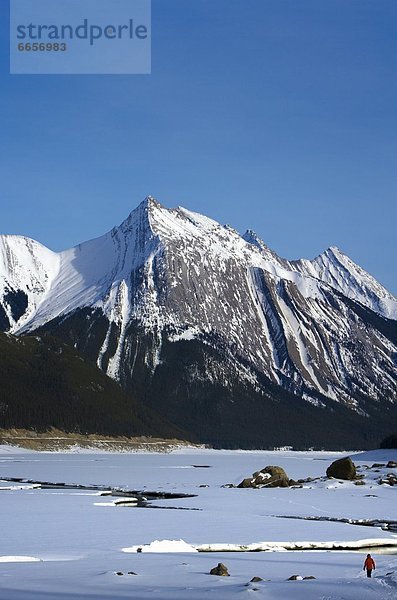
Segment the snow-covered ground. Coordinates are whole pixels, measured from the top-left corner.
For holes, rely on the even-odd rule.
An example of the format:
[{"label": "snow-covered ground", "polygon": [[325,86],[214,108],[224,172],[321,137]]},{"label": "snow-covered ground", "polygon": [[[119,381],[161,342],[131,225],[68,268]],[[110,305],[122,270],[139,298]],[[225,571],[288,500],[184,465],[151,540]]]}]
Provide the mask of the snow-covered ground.
[{"label": "snow-covered ground", "polygon": [[[132,490],[179,492],[198,495],[190,498],[151,501],[152,508],[114,505],[117,498],[100,496],[97,490],[46,489],[8,481],[0,484],[0,600],[34,600],[121,599],[201,600],[205,598],[249,598],[322,600],[391,599],[397,597],[397,550],[370,549],[377,563],[376,576],[368,580],[361,568],[366,551],[221,552],[205,553],[194,551],[197,546],[266,544],[280,550],[281,543],[339,543],[345,546],[357,545],[359,540],[368,540],[368,545],[387,542],[397,544],[397,535],[379,528],[332,522],[284,518],[288,516],[397,520],[397,486],[378,485],[378,477],[387,472],[397,473],[396,469],[364,470],[366,485],[326,480],[308,482],[303,488],[243,489],[220,487],[227,483],[235,484],[267,465],[280,465],[294,479],[324,476],[327,466],[342,454],[322,452],[240,452],[185,449],[168,454],[124,454],[92,452],[75,453],[38,453],[0,446],[0,478],[24,478],[35,481],[114,486]],[[397,451],[378,451],[352,457],[358,467],[397,459]],[[220,561],[227,565],[231,577],[210,576],[208,571]],[[314,580],[286,581],[291,575],[314,576]],[[261,577],[264,581],[249,583],[253,576]],[[152,551],[135,552],[141,546]]]}]

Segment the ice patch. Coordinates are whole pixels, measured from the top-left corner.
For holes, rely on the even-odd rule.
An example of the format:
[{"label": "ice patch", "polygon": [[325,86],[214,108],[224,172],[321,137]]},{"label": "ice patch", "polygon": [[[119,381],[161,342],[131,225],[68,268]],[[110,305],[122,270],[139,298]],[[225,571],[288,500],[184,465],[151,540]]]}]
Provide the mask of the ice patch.
[{"label": "ice patch", "polygon": [[30,485],[18,485],[4,486],[0,485],[0,491],[6,491],[25,490],[29,490],[42,488],[40,484],[32,484]]},{"label": "ice patch", "polygon": [[128,547],[121,550],[127,553],[140,552],[163,553],[184,553],[188,552],[190,553],[199,551],[193,546],[188,544],[182,540],[156,540],[146,545]]},{"label": "ice patch", "polygon": [[10,563],[21,562],[25,563],[26,562],[42,562],[41,559],[35,557],[25,556],[0,556],[0,563]]}]

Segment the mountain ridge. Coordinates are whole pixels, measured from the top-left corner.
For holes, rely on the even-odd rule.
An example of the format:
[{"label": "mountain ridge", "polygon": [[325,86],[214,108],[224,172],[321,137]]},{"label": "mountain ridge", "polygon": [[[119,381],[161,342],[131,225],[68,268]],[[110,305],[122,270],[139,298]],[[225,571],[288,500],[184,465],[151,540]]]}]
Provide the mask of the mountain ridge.
[{"label": "mountain ridge", "polygon": [[[14,285],[5,276],[13,273],[8,263],[0,266],[0,308],[9,320],[9,331],[19,334],[42,331],[58,336],[75,347],[127,390],[138,390],[145,402],[181,427],[193,395],[210,413],[219,404],[219,411],[254,400],[263,419],[262,403],[276,403],[286,391],[286,405],[303,398],[305,406],[314,406],[319,412],[335,404],[359,414],[365,431],[365,419],[379,412],[377,405],[392,414],[396,407],[397,351],[394,334],[397,312],[397,299],[337,248],[331,247],[312,260],[289,261],[279,257],[252,230],[242,234],[209,218],[183,208],[168,209],[149,196],[119,225],[104,235],[53,256],[40,251],[46,258],[36,262],[21,286],[19,274]],[[41,282],[41,298],[28,287],[34,276]],[[9,292],[19,295],[19,307],[9,299]],[[187,363],[179,352],[181,346],[190,358]],[[51,268],[42,282],[46,260]],[[201,431],[203,440],[206,434],[198,422],[195,432]],[[178,369],[184,381],[183,386],[174,373]],[[27,308],[23,310],[23,294],[27,295]],[[219,388],[219,401],[212,393]],[[222,427],[222,414],[215,417]],[[13,310],[18,319],[9,319]],[[33,255],[37,246],[31,243]],[[229,422],[230,432],[236,426]]]}]

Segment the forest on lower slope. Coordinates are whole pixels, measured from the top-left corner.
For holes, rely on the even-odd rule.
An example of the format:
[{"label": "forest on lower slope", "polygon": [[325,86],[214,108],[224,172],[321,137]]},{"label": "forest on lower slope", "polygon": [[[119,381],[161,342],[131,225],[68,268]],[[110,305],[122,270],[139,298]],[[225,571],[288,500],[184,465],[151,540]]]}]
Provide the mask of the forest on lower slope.
[{"label": "forest on lower slope", "polygon": [[185,439],[187,434],[170,424],[153,410],[140,404],[131,394],[123,391],[118,384],[109,378],[93,364],[82,357],[70,346],[50,336],[27,336],[17,337],[7,334],[0,333],[0,429],[23,428],[43,432],[52,427],[68,432],[134,436],[146,435],[167,438]]}]

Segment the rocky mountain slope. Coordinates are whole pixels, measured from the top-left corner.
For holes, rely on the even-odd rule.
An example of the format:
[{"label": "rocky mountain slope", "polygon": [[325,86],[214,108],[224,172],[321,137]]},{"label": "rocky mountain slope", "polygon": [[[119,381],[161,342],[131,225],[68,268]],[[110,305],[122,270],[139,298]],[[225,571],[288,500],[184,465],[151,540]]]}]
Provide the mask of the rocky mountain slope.
[{"label": "rocky mountain slope", "polygon": [[57,255],[28,239],[10,235],[1,237],[0,272],[0,320],[2,329],[17,334],[40,330],[61,337],[123,386],[178,425],[188,429],[203,440],[222,445],[260,446],[279,445],[375,445],[397,414],[397,299],[338,249],[330,248],[313,260],[288,261],[277,256],[251,230],[242,236],[232,229],[184,208],[166,209],[150,196],[119,226],[103,236]]}]

